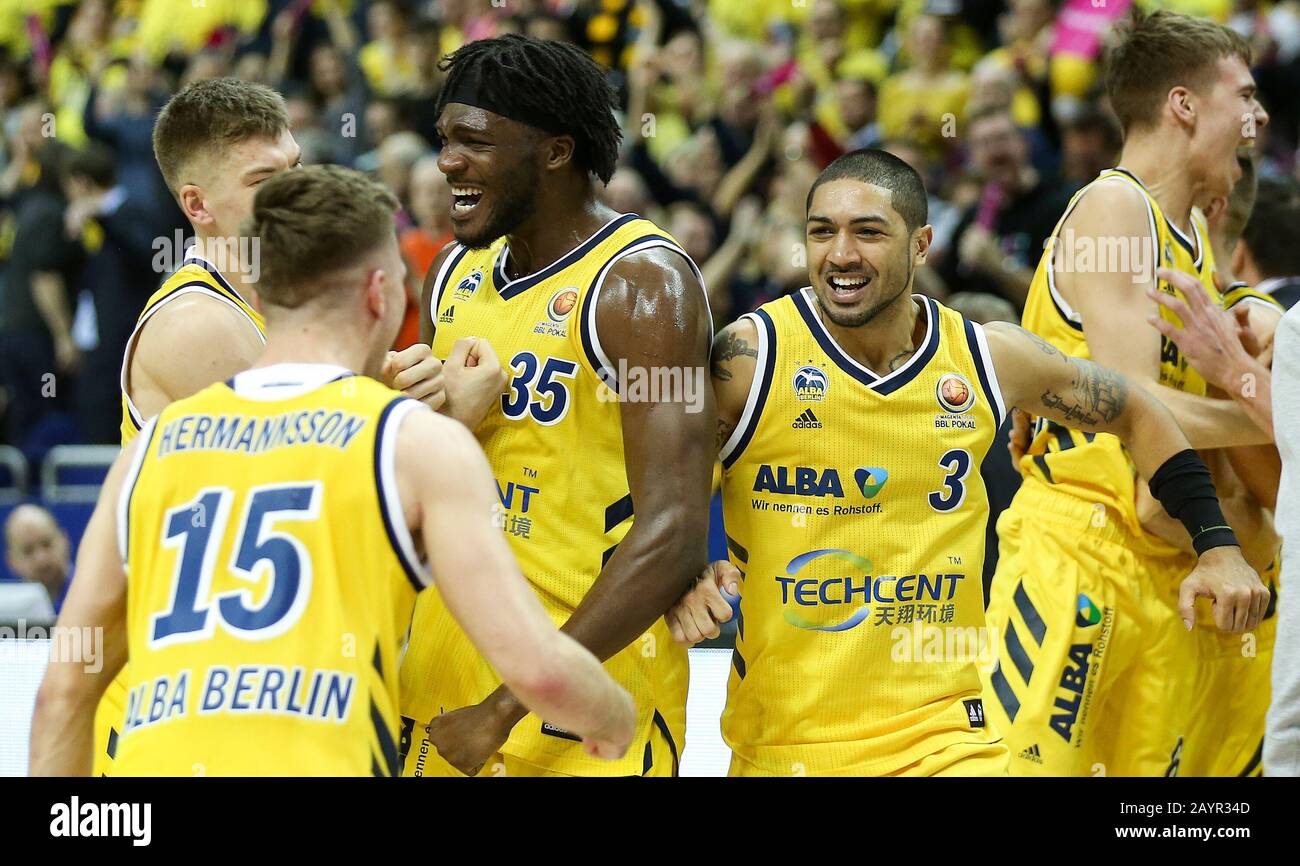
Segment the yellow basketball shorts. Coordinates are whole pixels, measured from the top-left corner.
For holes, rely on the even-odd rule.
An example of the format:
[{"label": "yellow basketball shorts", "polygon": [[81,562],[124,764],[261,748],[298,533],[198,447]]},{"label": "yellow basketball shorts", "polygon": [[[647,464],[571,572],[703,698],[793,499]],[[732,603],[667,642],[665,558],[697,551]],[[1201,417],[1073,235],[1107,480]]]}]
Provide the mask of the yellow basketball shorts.
[{"label": "yellow basketball shorts", "polygon": [[94,721],[94,746],[92,775],[96,777],[111,775],[113,763],[126,710],[127,697],[126,680],[126,669],[123,668],[106,689],[96,709]]},{"label": "yellow basketball shorts", "polygon": [[[1262,776],[1262,748],[1266,717],[1271,697],[1271,672],[1276,631],[1276,598],[1274,594],[1264,619],[1253,632],[1242,634],[1225,634],[1214,629],[1212,619],[1199,609],[1196,630],[1197,664],[1193,686],[1188,693],[1188,721],[1179,775],[1204,776]],[[1278,568],[1276,558],[1260,577],[1276,594]]]},{"label": "yellow basketball shorts", "polygon": [[[898,776],[947,776],[992,777],[1008,775],[1009,750],[1003,742],[984,743],[973,742],[952,744],[925,756],[892,774]],[[775,775],[733,753],[728,775],[734,777],[770,776]],[[781,775],[803,775],[786,773]]]},{"label": "yellow basketball shorts", "polygon": [[1143,546],[1114,514],[1027,478],[1009,509],[999,518],[1000,557],[989,595],[988,624],[998,648],[997,664],[983,671],[986,712],[1006,737],[1012,776],[1176,775],[1188,725],[1188,697],[1196,673],[1197,635],[1186,631],[1177,612],[1178,585],[1195,564],[1189,555],[1159,558],[1134,552]]},{"label": "yellow basketball shorts", "polygon": [[[402,762],[402,775],[409,777],[466,777],[442,757],[428,737],[428,726],[416,723],[413,719],[403,717],[398,759]],[[656,723],[644,747],[641,775],[647,777],[676,777],[679,772],[679,757],[676,746],[669,734],[666,724],[662,726]],[[552,768],[522,760],[513,755],[498,752],[487,760],[477,777],[525,777],[570,776]]]}]

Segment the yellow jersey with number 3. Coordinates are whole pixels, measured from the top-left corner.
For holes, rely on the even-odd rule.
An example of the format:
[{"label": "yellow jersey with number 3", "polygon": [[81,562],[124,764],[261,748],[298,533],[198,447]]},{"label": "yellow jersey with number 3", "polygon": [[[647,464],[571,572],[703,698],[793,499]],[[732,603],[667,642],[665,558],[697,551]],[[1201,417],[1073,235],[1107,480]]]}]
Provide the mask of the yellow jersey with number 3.
[{"label": "yellow jersey with number 3", "polygon": [[[1133,174],[1122,168],[1107,169],[1075,195],[1052,233],[1032,281],[1022,320],[1023,327],[1035,333],[1067,355],[1091,358],[1082,320],[1057,289],[1055,273],[1071,271],[1085,275],[1075,280],[1081,291],[1087,291],[1087,274],[1107,269],[1133,271],[1135,288],[1159,266],[1196,276],[1215,303],[1222,303],[1214,278],[1215,264],[1206,226],[1201,215],[1193,210],[1190,238],[1170,222],[1156,200]],[[1116,435],[1088,433],[1041,419],[1036,427],[1033,442],[1020,463],[1025,474],[1049,485],[1051,489],[1114,511],[1142,546],[1138,553],[1169,557],[1180,555],[1175,547],[1142,529],[1135,505],[1135,467]],[[1062,225],[1084,194],[1101,183],[1123,183],[1140,192],[1146,204],[1150,235],[1138,238],[1075,239],[1072,232],[1062,232]],[[1159,383],[1189,394],[1205,396],[1208,384],[1180,353],[1176,343],[1160,335]],[[1157,290],[1182,298],[1181,293],[1172,285],[1160,279]],[[1160,316],[1177,325],[1182,325],[1174,314],[1160,305]],[[1128,325],[1142,332],[1151,327],[1143,320]]]},{"label": "yellow jersey with number 3", "polygon": [[[627,213],[614,219],[559,260],[536,273],[512,281],[505,273],[510,251],[505,237],[480,250],[456,245],[435,278],[433,354],[445,359],[458,338],[486,337],[507,369],[510,381],[498,409],[492,411],[475,432],[493,470],[501,503],[497,518],[523,571],[555,623],[561,626],[577,608],[637,518],[626,475],[616,369],[603,350],[595,324],[596,297],[607,273],[623,256],[664,247],[688,258],[676,241],[651,222]],[[605,662],[606,670],[631,693],[638,707],[637,736],[624,759],[604,762],[586,755],[578,738],[530,714],[516,725],[501,752],[560,775],[626,775],[647,772],[655,737],[669,740],[676,765],[684,739],[687,660],[661,618],[645,634]],[[501,682],[452,618],[440,597],[432,591],[419,599],[402,668],[403,710],[408,726],[423,725],[442,712],[479,703]],[[405,774],[422,776],[430,769],[422,754],[406,758]]]},{"label": "yellow jersey with number 3", "polygon": [[992,660],[997,650],[986,630],[981,579],[989,504],[979,467],[1006,412],[982,328],[932,300],[914,295],[926,333],[912,357],[896,371],[880,377],[843,350],[823,323],[813,289],[805,288],[748,314],[758,332],[757,367],[744,412],[722,451],[724,522],[732,561],[744,575],[737,624],[738,634],[722,727],[726,741],[746,771],[772,775],[871,775],[944,771],[946,761],[981,760],[981,772],[1005,773],[1005,750],[984,717],[978,663]]},{"label": "yellow jersey with number 3", "polygon": [[428,581],[403,515],[395,479],[396,435],[407,412],[428,410],[387,387],[329,364],[282,364],[248,371],[169,406],[140,433],[145,440],[126,477],[118,506],[119,543],[127,573],[128,699],[114,765],[114,775],[396,775],[398,771],[398,660],[416,591]]},{"label": "yellow jersey with number 3", "polygon": [[[261,314],[238,293],[212,265],[191,253],[180,268],[167,278],[145,304],[126,346],[120,378],[122,411],[121,428],[121,444],[124,448],[134,439],[146,421],[130,398],[128,388],[129,371],[133,350],[142,328],[165,304],[193,293],[201,293],[230,305],[244,315],[261,338],[265,341],[265,321]],[[126,703],[126,673],[125,668],[108,686],[96,709],[94,757],[92,774],[96,776],[110,775]],[[175,363],[184,363],[185,359],[175,359]]]}]

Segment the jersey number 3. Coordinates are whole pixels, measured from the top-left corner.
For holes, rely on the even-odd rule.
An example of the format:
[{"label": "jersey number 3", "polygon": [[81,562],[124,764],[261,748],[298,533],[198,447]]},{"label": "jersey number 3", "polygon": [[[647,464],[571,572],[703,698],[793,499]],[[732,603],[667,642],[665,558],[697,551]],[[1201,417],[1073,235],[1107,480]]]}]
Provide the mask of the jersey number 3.
[{"label": "jersey number 3", "polygon": [[972,467],[972,458],[968,451],[960,449],[952,449],[943,454],[939,461],[939,466],[948,471],[943,480],[944,489],[929,493],[928,498],[929,503],[934,510],[940,512],[947,512],[958,508],[964,500],[966,493],[965,481]]},{"label": "jersey number 3", "polygon": [[[236,494],[230,487],[207,487],[192,501],[166,512],[162,546],[178,550],[178,564],[174,573],[169,609],[152,617],[151,648],[211,638],[218,620],[229,633],[246,640],[265,640],[281,635],[297,622],[306,606],[312,582],[312,564],[307,549],[299,539],[273,528],[277,522],[315,520],[320,512],[322,484],[318,481],[268,485],[250,489],[235,535],[236,543],[227,567],[230,573],[251,586],[227,591],[209,599],[214,568]],[[265,573],[269,586],[260,605],[254,606],[253,585],[259,583]]]}]

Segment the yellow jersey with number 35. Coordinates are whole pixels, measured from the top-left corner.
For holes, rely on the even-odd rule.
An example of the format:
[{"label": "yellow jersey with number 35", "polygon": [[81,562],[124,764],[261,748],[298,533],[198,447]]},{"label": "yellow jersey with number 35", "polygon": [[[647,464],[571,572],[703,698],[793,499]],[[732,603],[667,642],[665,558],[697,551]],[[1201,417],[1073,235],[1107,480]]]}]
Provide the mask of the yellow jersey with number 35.
[{"label": "yellow jersey with number 35", "polygon": [[398,662],[416,591],[429,582],[404,518],[395,483],[396,434],[407,413],[426,408],[372,380],[328,364],[281,364],[248,371],[171,405],[141,430],[145,443],[130,466],[118,504],[119,543],[127,573],[128,699],[114,765],[114,775],[397,775]]},{"label": "yellow jersey with number 35", "polygon": [[[510,251],[505,237],[480,250],[456,245],[436,276],[431,313],[434,325],[433,354],[445,359],[456,341],[469,335],[487,339],[507,369],[510,381],[500,404],[475,431],[491,465],[499,493],[498,521],[521,567],[555,624],[562,625],[579,605],[637,518],[626,474],[616,370],[601,345],[595,322],[596,300],[603,279],[622,257],[662,247],[688,258],[674,239],[649,221],[627,213],[617,217],[556,262],[534,274],[512,280],[505,273]],[[687,656],[660,619],[642,636],[604,663],[609,674],[629,691],[638,706],[638,733],[624,759],[606,762],[586,755],[578,738],[530,714],[515,726],[501,752],[553,773],[569,775],[623,775],[647,773],[651,738],[667,739],[677,764],[684,739]],[[450,615],[436,591],[420,596],[402,669],[403,713],[409,724],[425,725],[439,713],[479,703],[501,682]],[[422,756],[412,754],[406,759],[405,774],[422,776],[428,768]],[[702,372],[696,385],[708,387]]]},{"label": "yellow jersey with number 35", "polygon": [[984,717],[978,663],[995,659],[996,645],[985,629],[982,575],[988,502],[979,467],[1006,413],[982,328],[932,300],[914,295],[926,333],[912,357],[895,371],[880,377],[844,351],[823,323],[814,290],[806,288],[747,315],[758,331],[756,372],[741,419],[722,449],[724,521],[731,560],[744,575],[736,623],[738,633],[722,726],[725,740],[749,772],[771,775],[879,775],[943,770],[934,760],[983,759],[982,771],[1005,773],[1005,750]]},{"label": "yellow jersey with number 35", "polygon": [[[1155,267],[1182,271],[1198,279],[1216,304],[1222,299],[1214,280],[1215,261],[1202,215],[1193,210],[1191,237],[1173,225],[1139,179],[1123,168],[1107,169],[1074,196],[1051,235],[1031,284],[1021,324],[1066,354],[1090,359],[1083,321],[1056,288],[1056,272],[1074,271],[1085,275],[1075,283],[1087,291],[1086,274],[1106,269],[1132,270],[1136,286],[1144,278],[1154,278]],[[1114,510],[1143,548],[1138,553],[1168,557],[1181,555],[1175,547],[1142,529],[1135,504],[1135,467],[1119,439],[1112,434],[1088,433],[1040,418],[1032,443],[1020,464],[1025,474],[1049,485],[1050,489]],[[1084,194],[1101,183],[1124,183],[1141,193],[1146,204],[1150,235],[1139,238],[1091,238],[1076,240],[1070,232],[1062,232],[1062,225]],[[1206,395],[1207,383],[1182,355],[1174,341],[1160,335],[1159,383],[1192,395]],[[1160,279],[1157,290],[1182,298],[1180,290]],[[1160,305],[1160,316],[1180,326],[1176,315]],[[1143,320],[1128,325],[1144,332],[1151,327]]]}]

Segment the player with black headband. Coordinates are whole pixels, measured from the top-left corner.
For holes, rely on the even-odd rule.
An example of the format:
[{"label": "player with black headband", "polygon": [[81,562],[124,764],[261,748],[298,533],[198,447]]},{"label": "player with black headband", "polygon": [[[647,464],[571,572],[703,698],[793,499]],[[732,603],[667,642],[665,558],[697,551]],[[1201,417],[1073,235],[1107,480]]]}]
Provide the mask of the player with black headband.
[{"label": "player with black headband", "polygon": [[433,590],[418,603],[402,671],[404,772],[408,775],[675,775],[684,741],[687,662],[661,617],[704,567],[715,411],[705,372],[712,335],[710,312],[698,268],[672,237],[651,222],[601,205],[596,193],[614,172],[621,133],[613,111],[615,97],[599,65],[575,46],[512,35],[470,43],[441,62],[448,76],[439,103],[440,167],[452,185],[454,241],[437,256],[425,281],[421,333],[438,357],[474,360],[487,341],[501,358],[509,378],[499,405],[474,431],[492,465],[500,501],[499,521],[525,573],[557,625],[598,656],[638,704],[638,732],[624,760],[606,763],[584,753],[579,737],[527,713],[465,636]]}]

